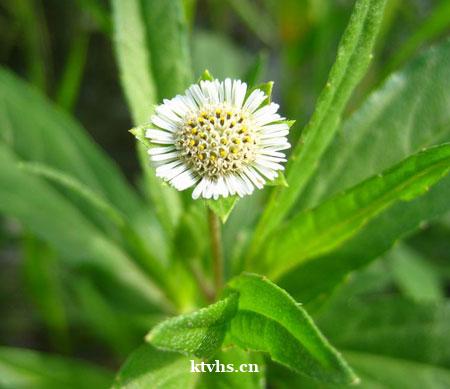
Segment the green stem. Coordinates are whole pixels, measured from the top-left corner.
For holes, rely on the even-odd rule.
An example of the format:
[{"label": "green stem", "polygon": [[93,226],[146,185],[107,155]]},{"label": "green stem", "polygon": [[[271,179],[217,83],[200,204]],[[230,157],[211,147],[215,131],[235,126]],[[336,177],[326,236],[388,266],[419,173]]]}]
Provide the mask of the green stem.
[{"label": "green stem", "polygon": [[211,210],[209,208],[208,212],[209,230],[210,228],[211,245],[213,265],[214,278],[215,292],[216,297],[218,296],[223,287],[224,278],[223,271],[224,266],[223,259],[223,254],[221,240],[221,228],[220,221],[216,214]]}]

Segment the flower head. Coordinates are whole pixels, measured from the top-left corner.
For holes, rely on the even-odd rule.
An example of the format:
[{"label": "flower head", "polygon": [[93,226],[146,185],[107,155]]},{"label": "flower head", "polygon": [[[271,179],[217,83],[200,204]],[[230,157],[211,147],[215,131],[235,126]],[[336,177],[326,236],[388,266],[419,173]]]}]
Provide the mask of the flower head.
[{"label": "flower head", "polygon": [[149,149],[149,153],[156,166],[156,175],[181,191],[195,186],[192,196],[195,199],[199,197],[217,199],[221,196],[237,195],[242,196],[252,193],[255,187],[262,188],[266,180],[273,180],[283,168],[282,163],[286,161],[285,156],[281,151],[290,148],[287,138],[289,126],[277,112],[279,106],[273,103],[267,104],[268,96],[259,89],[255,89],[247,96],[247,85],[239,80],[226,79],[223,83],[217,80],[203,81],[188,88],[183,95],[178,95],[170,100],[164,100],[163,104],[159,105],[151,119],[152,128],[147,129],[145,136],[156,146]]}]

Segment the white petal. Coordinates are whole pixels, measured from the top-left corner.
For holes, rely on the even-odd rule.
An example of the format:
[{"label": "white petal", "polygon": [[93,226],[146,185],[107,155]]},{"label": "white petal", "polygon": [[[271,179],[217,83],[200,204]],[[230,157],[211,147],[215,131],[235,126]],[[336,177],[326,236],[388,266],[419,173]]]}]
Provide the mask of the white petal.
[{"label": "white petal", "polygon": [[244,110],[248,110],[250,112],[254,112],[262,103],[267,97],[264,92],[258,89],[255,89],[250,95],[247,99],[243,107]]},{"label": "white petal", "polygon": [[198,199],[201,195],[203,192],[204,187],[206,183],[206,178],[202,178],[202,179],[197,185],[192,194],[192,198],[194,199]]},{"label": "white petal", "polygon": [[170,171],[179,166],[183,164],[181,160],[176,160],[174,161],[169,163],[165,163],[160,166],[159,165],[156,169],[156,176],[159,177],[164,178]]},{"label": "white petal", "polygon": [[224,178],[225,183],[228,189],[229,194],[231,195],[235,195],[237,193],[235,189],[232,181],[230,177],[232,177],[227,175]]},{"label": "white petal", "polygon": [[258,166],[262,166],[275,171],[278,170],[284,170],[284,166],[275,162],[268,161],[264,159],[257,157],[255,161]]},{"label": "white petal", "polygon": [[239,178],[244,182],[246,188],[246,192],[247,194],[251,194],[253,192],[254,188],[254,187],[251,181],[245,174],[240,174]]},{"label": "white petal", "polygon": [[188,169],[186,165],[182,164],[181,165],[174,168],[166,172],[166,174],[162,178],[166,181],[171,181],[171,180],[187,170]]},{"label": "white petal", "polygon": [[173,146],[167,146],[165,147],[152,147],[148,150],[148,154],[152,156],[153,155],[163,154],[171,151],[175,150],[175,147]]},{"label": "white petal", "polygon": [[225,101],[231,104],[232,102],[232,83],[231,79],[227,78],[224,82],[225,92]]},{"label": "white petal", "polygon": [[256,158],[261,159],[263,159],[264,160],[278,163],[281,162],[286,162],[286,158],[282,157],[283,158],[277,157],[261,154]]},{"label": "white petal", "polygon": [[219,102],[224,102],[225,100],[225,93],[224,84],[223,82],[219,82],[218,89],[219,98]]},{"label": "white petal", "polygon": [[261,138],[261,139],[276,138],[285,137],[289,134],[289,130],[283,130],[276,132],[262,133]]},{"label": "white petal", "polygon": [[175,132],[177,130],[177,126],[173,122],[166,119],[162,117],[157,115],[153,115],[151,119],[152,123],[157,126],[161,128],[171,132]]},{"label": "white petal", "polygon": [[172,111],[171,105],[169,102],[168,104],[164,104],[157,107],[155,110],[158,116],[167,121],[170,123],[174,124],[176,126],[180,125],[182,123],[182,119]]},{"label": "white petal", "polygon": [[150,138],[153,143],[159,143],[166,144],[170,143],[172,144],[174,143],[174,139],[172,134],[166,131],[153,129],[148,129],[146,132],[146,138]]},{"label": "white petal", "polygon": [[188,169],[171,180],[171,183],[177,190],[181,191],[186,189],[192,186],[196,183],[198,179],[194,174],[193,172]]},{"label": "white petal", "polygon": [[258,126],[263,126],[267,124],[272,123],[283,120],[285,119],[278,114],[267,114],[269,115],[264,115],[260,117],[256,118],[254,118],[254,123]]},{"label": "white petal", "polygon": [[262,189],[265,182],[265,181],[254,169],[249,167],[245,167],[244,170],[245,173],[250,179],[257,188]]},{"label": "white petal", "polygon": [[284,137],[280,138],[276,137],[277,138],[271,138],[261,139],[259,143],[260,145],[265,146],[270,146],[283,145],[287,143],[287,139]]},{"label": "white petal", "polygon": [[163,100],[165,105],[169,107],[173,113],[182,118],[186,115],[186,114],[191,108],[187,105],[186,104],[183,98],[183,96],[179,95],[178,95],[173,98],[174,99],[168,100],[167,99]]},{"label": "white petal", "polygon": [[282,144],[276,145],[272,145],[264,147],[264,150],[267,151],[267,150],[272,151],[277,151],[289,149],[291,146],[289,142],[287,142]]},{"label": "white petal", "polygon": [[179,157],[179,152],[177,151],[176,151],[168,153],[155,155],[151,156],[152,161],[158,162],[159,161],[168,161],[176,159],[180,158]]},{"label": "white petal", "polygon": [[273,170],[261,165],[262,164],[256,163],[255,164],[255,168],[263,175],[271,181],[277,177],[277,173]]},{"label": "white petal", "polygon": [[289,126],[285,123],[279,123],[277,124],[273,124],[265,125],[260,127],[260,131],[265,134],[274,133],[286,130],[289,130]]},{"label": "white petal", "polygon": [[277,151],[275,151],[271,148],[264,148],[260,150],[259,151],[259,155],[265,155],[272,156],[276,157],[285,158],[285,154],[281,152]]},{"label": "white petal", "polygon": [[266,105],[261,108],[255,112],[253,114],[254,118],[256,119],[260,118],[264,116],[271,115],[277,112],[279,108],[279,105],[274,103],[270,103],[269,105]]},{"label": "white petal", "polygon": [[207,102],[207,101],[200,88],[198,84],[193,84],[186,92],[187,96],[191,96],[198,106],[199,107],[200,107],[204,106]]},{"label": "white petal", "polygon": [[232,90],[233,96],[233,103],[238,109],[242,108],[242,105],[245,98],[247,88],[247,84],[243,83],[239,80],[235,80],[233,84],[233,92]]}]

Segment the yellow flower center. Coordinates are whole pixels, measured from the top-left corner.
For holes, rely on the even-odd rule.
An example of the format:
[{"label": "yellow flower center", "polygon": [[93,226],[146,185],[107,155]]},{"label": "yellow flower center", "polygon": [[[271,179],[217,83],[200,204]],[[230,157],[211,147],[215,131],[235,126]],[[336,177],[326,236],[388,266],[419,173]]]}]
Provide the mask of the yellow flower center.
[{"label": "yellow flower center", "polygon": [[185,162],[201,176],[207,176],[213,178],[230,173],[240,173],[244,167],[254,161],[258,142],[258,136],[249,114],[236,109],[227,104],[221,104],[203,108],[197,112],[188,113],[183,124],[177,134],[176,147]]}]

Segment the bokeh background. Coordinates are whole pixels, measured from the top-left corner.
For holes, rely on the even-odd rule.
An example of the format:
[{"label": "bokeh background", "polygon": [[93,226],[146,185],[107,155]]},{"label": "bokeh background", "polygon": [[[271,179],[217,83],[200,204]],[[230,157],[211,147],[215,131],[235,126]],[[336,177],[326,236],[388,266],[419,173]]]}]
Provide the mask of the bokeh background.
[{"label": "bokeh background", "polygon": [[[134,183],[139,171],[133,138],[127,131],[133,125],[119,84],[118,73],[113,50],[113,33],[109,2],[100,0],[0,0],[0,63],[33,84],[64,110],[73,114],[101,146],[119,165],[129,180]],[[191,30],[192,62],[194,73],[200,75],[206,67],[217,77],[243,77],[247,74],[254,74],[258,80],[272,80],[276,81],[274,93],[284,115],[298,120],[298,129],[307,122],[335,57],[337,45],[347,23],[354,1],[346,0],[185,0],[185,7]],[[23,239],[20,225],[13,220],[2,218],[0,224],[0,344],[77,355],[116,368],[118,361],[117,355],[126,355],[126,346],[117,345],[115,351],[92,332],[92,326],[74,310],[70,326],[70,337],[57,329],[52,330],[42,318],[38,296],[30,292],[33,278],[23,265],[24,253],[34,245],[42,244],[32,239]],[[368,92],[383,81],[389,73],[402,65],[417,52],[450,33],[450,2],[446,0],[389,0],[374,59],[369,72],[352,98],[347,114],[357,107]],[[449,295],[449,268],[446,264],[450,250],[450,218],[435,225],[427,226],[410,241],[415,248],[434,260],[433,265],[443,277],[443,291]],[[47,277],[64,277],[64,273],[55,268]],[[293,141],[300,134],[296,131]]]}]

